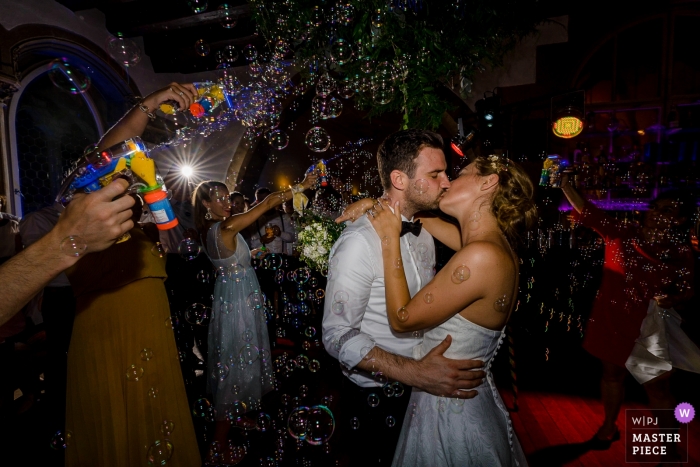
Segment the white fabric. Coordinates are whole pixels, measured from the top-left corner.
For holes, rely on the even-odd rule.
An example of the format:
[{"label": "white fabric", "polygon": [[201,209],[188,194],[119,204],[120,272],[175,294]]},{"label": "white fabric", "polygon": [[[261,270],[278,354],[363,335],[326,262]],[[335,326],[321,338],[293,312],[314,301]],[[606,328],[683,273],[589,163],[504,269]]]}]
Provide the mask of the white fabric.
[{"label": "white fabric", "polygon": [[680,326],[682,319],[674,309],[664,309],[658,306],[656,300],[650,300],[648,313],[642,323],[639,337],[636,341],[632,351],[626,362],[626,367],[639,383],[642,384],[666,372],[670,371],[673,367],[692,372],[700,373],[700,349],[687,336]]},{"label": "white fabric", "polygon": [[[333,247],[330,254],[330,264],[324,309],[323,328],[323,343],[329,354],[341,362],[345,376],[361,387],[375,387],[379,385],[369,374],[356,369],[350,372],[375,345],[394,354],[411,357],[413,347],[420,342],[421,333],[397,333],[392,330],[388,322],[385,297],[384,272],[380,239],[367,217],[363,216],[353,223],[349,224]],[[434,240],[424,228],[418,237],[408,233],[400,238],[402,261],[411,296],[415,294],[431,280],[434,274],[435,258]],[[341,306],[335,305],[341,292],[345,292],[349,300]]]},{"label": "white fabric", "polygon": [[497,351],[504,339],[504,331],[496,331],[484,328],[467,320],[460,315],[455,315],[441,325],[426,332],[422,344],[415,347],[413,355],[417,359],[421,358],[450,334],[453,340],[444,357],[455,359],[476,359],[484,361],[487,376],[476,397],[467,400],[439,397],[413,389],[392,465],[398,467],[526,466],[527,462],[524,453],[514,432],[508,412],[495,386],[490,368]]}]

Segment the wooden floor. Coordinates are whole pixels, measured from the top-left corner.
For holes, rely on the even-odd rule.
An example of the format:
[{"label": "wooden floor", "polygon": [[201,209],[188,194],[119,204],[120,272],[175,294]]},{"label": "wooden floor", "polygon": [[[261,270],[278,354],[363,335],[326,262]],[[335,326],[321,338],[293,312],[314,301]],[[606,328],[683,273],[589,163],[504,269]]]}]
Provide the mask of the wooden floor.
[{"label": "wooden floor", "polygon": [[[625,462],[625,428],[624,409],[647,409],[639,404],[624,403],[617,424],[622,433],[622,438],[605,451],[591,451],[585,442],[591,439],[603,421],[603,409],[600,400],[572,395],[556,394],[540,392],[520,392],[518,399],[519,410],[510,412],[514,428],[529,462],[531,467],[550,466],[593,466],[597,467],[618,466],[632,466],[647,467],[656,465],[659,460],[650,459],[651,463]],[[688,463],[678,464],[684,466],[700,466],[700,422],[697,418],[688,424],[689,442],[680,445],[681,450],[689,449]],[[513,408],[513,398],[511,393],[502,390],[502,396],[507,406]]]}]

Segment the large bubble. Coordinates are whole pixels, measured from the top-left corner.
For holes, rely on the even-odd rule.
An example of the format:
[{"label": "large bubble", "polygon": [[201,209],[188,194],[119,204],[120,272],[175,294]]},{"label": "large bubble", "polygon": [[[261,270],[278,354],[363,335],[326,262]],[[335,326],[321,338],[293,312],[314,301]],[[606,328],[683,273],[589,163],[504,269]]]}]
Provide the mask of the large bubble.
[{"label": "large bubble", "polygon": [[318,153],[327,151],[330,146],[331,141],[329,136],[326,130],[320,127],[312,127],[307,133],[305,138],[305,142],[308,148],[313,151]]},{"label": "large bubble", "polygon": [[48,76],[53,84],[62,91],[72,94],[80,94],[89,90],[91,83],[91,78],[85,71],[78,67],[71,64],[64,59],[58,59],[51,62],[49,66]]},{"label": "large bubble", "polygon": [[118,35],[119,36],[108,38],[107,48],[110,55],[113,58],[124,66],[128,67],[136,65],[141,59],[141,49],[131,40]]}]

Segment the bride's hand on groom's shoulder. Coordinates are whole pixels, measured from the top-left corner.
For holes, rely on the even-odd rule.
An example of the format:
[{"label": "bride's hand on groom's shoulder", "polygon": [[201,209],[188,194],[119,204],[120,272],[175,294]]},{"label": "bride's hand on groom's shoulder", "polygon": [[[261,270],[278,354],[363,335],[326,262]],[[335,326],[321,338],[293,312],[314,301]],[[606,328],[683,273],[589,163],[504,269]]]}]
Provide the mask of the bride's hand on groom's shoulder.
[{"label": "bride's hand on groom's shoulder", "polygon": [[372,198],[364,198],[351,204],[346,207],[340,217],[336,218],[335,221],[337,223],[341,223],[347,221],[353,222],[366,213],[370,209],[375,205],[376,201]]},{"label": "bride's hand on groom's shoulder", "polygon": [[416,361],[417,369],[416,380],[412,385],[424,391],[437,396],[451,397],[463,399],[469,399],[478,395],[478,391],[473,389],[482,384],[485,377],[485,372],[481,370],[484,362],[476,360],[455,360],[444,357],[444,353],[451,346],[452,338],[448,335],[444,341],[435,347],[420,360]]},{"label": "bride's hand on groom's shoulder", "polygon": [[401,211],[399,202],[397,201],[393,207],[393,213],[387,202],[381,201],[366,213],[379,237],[383,239],[386,237],[391,238],[397,237],[401,234],[402,224]]}]

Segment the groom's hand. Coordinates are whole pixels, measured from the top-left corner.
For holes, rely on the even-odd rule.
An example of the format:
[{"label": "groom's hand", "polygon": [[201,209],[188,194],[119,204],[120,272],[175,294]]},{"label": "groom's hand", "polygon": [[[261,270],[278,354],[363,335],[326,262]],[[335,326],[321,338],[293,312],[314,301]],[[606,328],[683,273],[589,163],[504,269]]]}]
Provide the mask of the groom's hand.
[{"label": "groom's hand", "polygon": [[443,342],[436,346],[417,363],[420,374],[416,375],[417,380],[414,386],[433,395],[466,399],[474,398],[479,393],[474,388],[481,385],[486,375],[484,371],[478,370],[484,366],[483,361],[473,360],[457,360],[444,357],[444,353],[451,345],[452,339],[449,334]]}]

